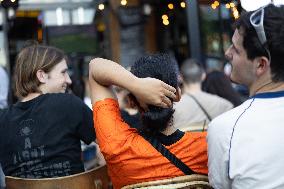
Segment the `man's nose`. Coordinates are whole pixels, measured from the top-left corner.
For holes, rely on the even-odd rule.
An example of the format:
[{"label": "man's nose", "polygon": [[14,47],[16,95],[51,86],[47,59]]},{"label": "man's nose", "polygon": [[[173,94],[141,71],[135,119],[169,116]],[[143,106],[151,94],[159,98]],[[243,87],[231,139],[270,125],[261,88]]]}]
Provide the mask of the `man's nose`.
[{"label": "man's nose", "polygon": [[230,61],[232,58],[231,50],[232,46],[232,45],[226,50],[225,54],[225,58]]}]

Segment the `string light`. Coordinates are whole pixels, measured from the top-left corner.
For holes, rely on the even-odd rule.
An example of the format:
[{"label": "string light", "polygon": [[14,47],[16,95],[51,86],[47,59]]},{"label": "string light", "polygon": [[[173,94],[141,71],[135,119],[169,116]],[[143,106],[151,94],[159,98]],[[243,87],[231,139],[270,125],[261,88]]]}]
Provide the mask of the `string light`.
[{"label": "string light", "polygon": [[230,10],[232,10],[233,15],[235,19],[238,19],[239,17],[240,16],[238,11],[236,7],[234,7]]},{"label": "string light", "polygon": [[169,25],[169,19],[168,21],[169,17],[165,14],[163,15],[162,16],[163,23],[165,26]]},{"label": "string light", "polygon": [[97,27],[97,30],[100,32],[102,32],[106,30],[106,27],[104,23],[99,23]]},{"label": "string light", "polygon": [[168,3],[168,8],[172,10],[173,8],[174,10],[174,6],[171,2],[169,5]]},{"label": "string light", "polygon": [[[238,11],[234,2],[233,1],[229,3],[224,4],[226,5],[224,6],[228,9],[231,9],[232,14],[235,19],[237,19],[241,16],[240,15]],[[219,5],[220,7],[220,4],[218,0],[215,0],[214,3],[211,4],[211,8],[215,10]]]},{"label": "string light", "polygon": [[168,16],[165,14],[163,15],[162,16],[163,21],[164,20],[168,20]]},{"label": "string light", "polygon": [[184,8],[186,7],[186,3],[185,2],[181,2],[180,5],[183,9]]},{"label": "string light", "polygon": [[211,8],[214,9],[215,9],[220,5],[219,1],[213,1],[215,2],[211,4]]},{"label": "string light", "polygon": [[169,24],[169,20],[165,19],[164,18],[163,23],[164,25],[168,26]]},{"label": "string light", "polygon": [[14,3],[16,1],[17,0],[12,0],[10,1]]},{"label": "string light", "polygon": [[217,7],[218,6],[221,4],[217,1],[214,1],[214,3]]},{"label": "string light", "polygon": [[98,7],[98,9],[102,11],[102,9],[103,11],[105,7],[104,4],[99,4]]},{"label": "string light", "polygon": [[228,3],[225,5],[227,9],[231,9],[229,8],[231,7],[229,3]]},{"label": "string light", "polygon": [[121,0],[121,4],[122,6],[126,6],[127,4],[127,0]]}]

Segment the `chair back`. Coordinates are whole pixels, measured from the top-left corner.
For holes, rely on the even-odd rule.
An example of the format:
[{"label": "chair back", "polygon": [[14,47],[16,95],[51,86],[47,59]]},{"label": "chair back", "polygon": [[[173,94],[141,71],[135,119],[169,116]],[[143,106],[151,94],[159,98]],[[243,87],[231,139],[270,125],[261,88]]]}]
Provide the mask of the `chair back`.
[{"label": "chair back", "polygon": [[211,189],[213,188],[209,185],[208,178],[208,177],[204,175],[192,174],[194,175],[189,175],[176,177],[168,179],[146,182],[125,186],[122,189],[148,189]]},{"label": "chair back", "polygon": [[178,129],[184,132],[188,132],[186,131],[193,132],[206,132],[208,128],[208,124],[203,122],[202,123],[200,122],[201,123],[196,123],[183,126],[184,127],[179,127]]},{"label": "chair back", "polygon": [[5,181],[6,179],[6,188],[9,189],[108,189],[110,186],[110,182],[111,184],[109,177],[107,173],[107,169],[106,165],[101,167],[95,168],[91,170],[81,173],[63,177],[36,179],[17,178],[17,177],[6,176]]}]

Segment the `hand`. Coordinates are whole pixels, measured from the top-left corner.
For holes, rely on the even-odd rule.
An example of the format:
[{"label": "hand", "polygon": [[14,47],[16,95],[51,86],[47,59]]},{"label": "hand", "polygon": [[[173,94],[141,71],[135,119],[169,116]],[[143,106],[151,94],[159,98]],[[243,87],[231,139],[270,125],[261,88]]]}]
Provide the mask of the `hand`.
[{"label": "hand", "polygon": [[149,104],[165,108],[171,107],[172,105],[172,100],[176,100],[178,98],[175,93],[176,93],[176,89],[160,80],[153,78],[138,78],[136,83],[135,81],[135,88],[131,91],[134,95],[139,103],[139,104],[144,110],[147,109],[147,105]]}]

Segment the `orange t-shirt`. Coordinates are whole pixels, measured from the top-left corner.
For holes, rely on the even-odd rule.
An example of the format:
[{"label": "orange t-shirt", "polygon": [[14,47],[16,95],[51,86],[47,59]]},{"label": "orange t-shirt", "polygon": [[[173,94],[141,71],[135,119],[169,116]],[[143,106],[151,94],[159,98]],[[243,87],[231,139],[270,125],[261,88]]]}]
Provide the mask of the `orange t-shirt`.
[{"label": "orange t-shirt", "polygon": [[[97,140],[101,150],[106,160],[108,167],[108,171],[115,189],[117,189],[126,185],[148,181],[164,179],[184,175],[184,173],[158,152],[150,143],[140,136],[137,130],[128,126],[122,119],[120,113],[118,102],[113,99],[106,99],[99,101],[93,106],[94,118],[94,122]],[[203,174],[208,174],[208,170],[207,163],[208,159],[207,154],[206,132],[201,133],[193,132],[195,133],[186,132],[182,138],[175,143],[165,147],[180,159],[195,172]]]}]

